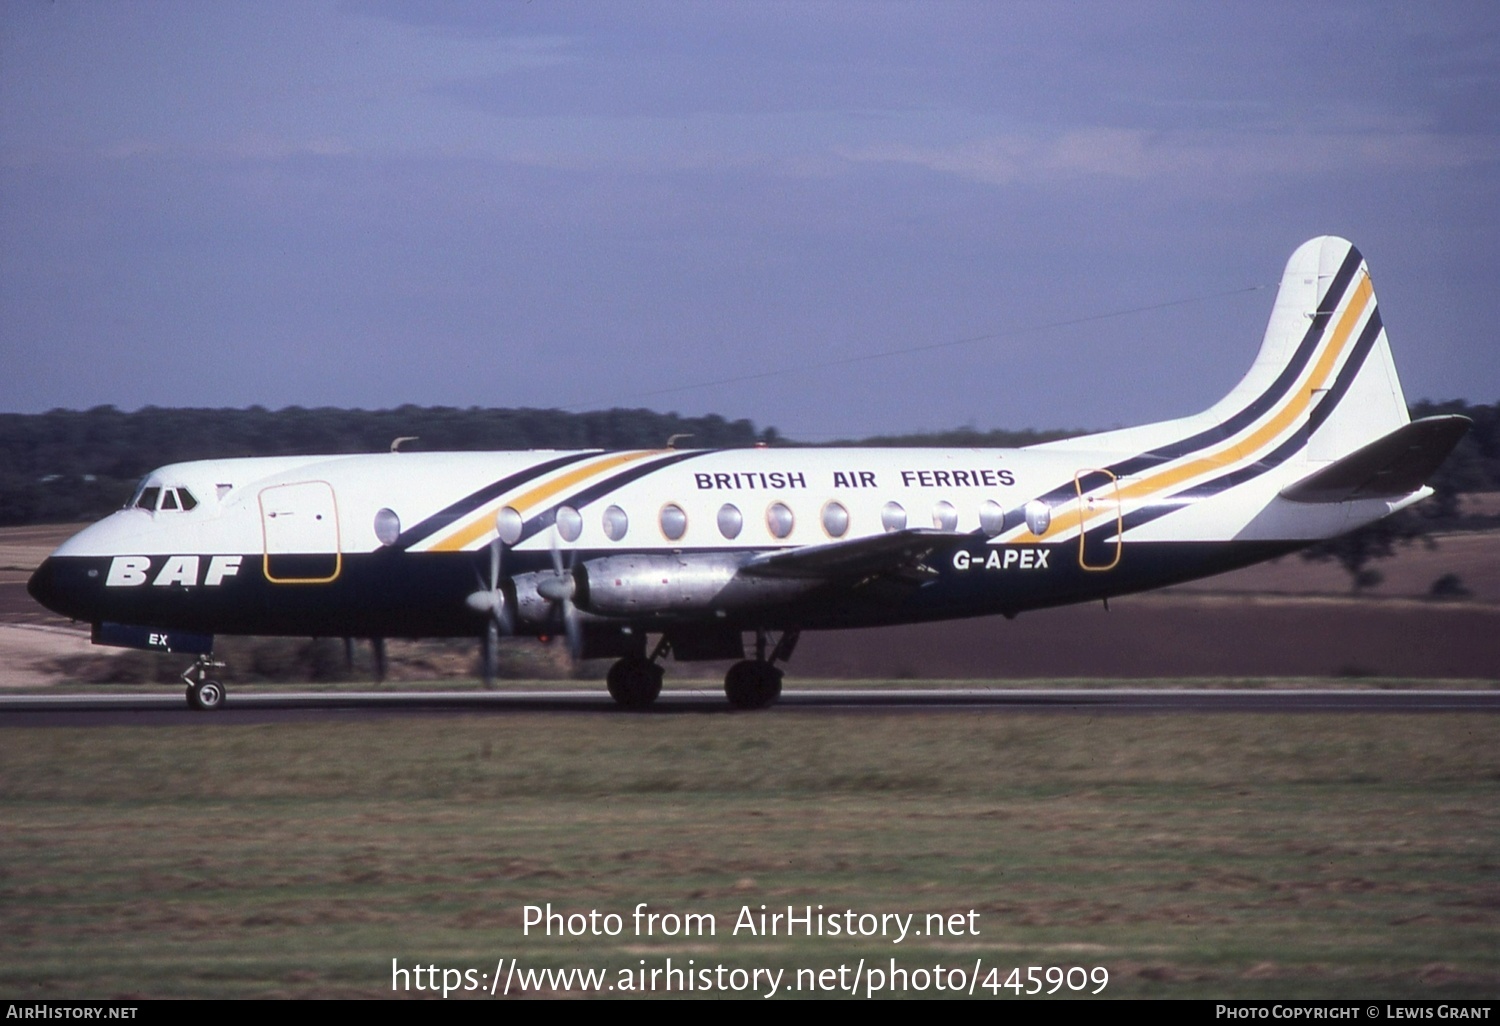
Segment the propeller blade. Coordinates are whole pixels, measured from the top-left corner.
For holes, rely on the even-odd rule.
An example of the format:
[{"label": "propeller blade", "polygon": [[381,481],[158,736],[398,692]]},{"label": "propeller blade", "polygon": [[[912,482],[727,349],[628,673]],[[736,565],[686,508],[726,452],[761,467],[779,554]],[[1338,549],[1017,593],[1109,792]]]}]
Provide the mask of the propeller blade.
[{"label": "propeller blade", "polygon": [[488,613],[486,630],[481,640],[482,675],[485,688],[494,688],[496,678],[500,637],[514,634],[513,614],[503,588],[503,541],[498,535],[489,545],[489,580],[483,580],[477,567],[474,574],[481,588],[467,597],[467,604],[477,612]]},{"label": "propeller blade", "polygon": [[581,627],[574,604],[570,599],[564,599],[563,618],[570,659],[575,665],[581,660],[582,650],[582,644]]},{"label": "propeller blade", "polygon": [[482,661],[483,684],[486,689],[493,689],[495,685],[496,671],[498,659],[499,631],[496,620],[492,618],[489,623],[483,640]]},{"label": "propeller blade", "polygon": [[577,583],[572,571],[573,549],[569,553],[568,565],[565,570],[559,544],[559,533],[555,521],[550,532],[550,548],[555,577],[554,581],[544,581],[538,587],[538,592],[557,606],[562,621],[571,661],[576,664],[580,660],[582,649],[581,626],[579,622],[576,608],[572,600],[576,591]]},{"label": "propeller blade", "polygon": [[514,635],[514,626],[510,604],[506,601],[502,585],[502,560],[504,543],[498,535],[490,544],[491,565],[490,588],[494,596],[493,617],[503,635],[508,636]]}]

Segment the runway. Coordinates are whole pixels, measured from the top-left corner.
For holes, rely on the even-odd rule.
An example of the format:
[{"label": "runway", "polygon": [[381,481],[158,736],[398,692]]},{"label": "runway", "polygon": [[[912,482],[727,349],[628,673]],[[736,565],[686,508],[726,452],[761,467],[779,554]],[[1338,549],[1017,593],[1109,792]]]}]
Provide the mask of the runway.
[{"label": "runway", "polygon": [[1500,690],[1051,689],[950,688],[946,689],[799,689],[786,691],[772,709],[750,712],[732,710],[719,689],[666,690],[652,709],[643,712],[620,710],[603,690],[490,691],[232,692],[222,709],[206,713],[189,710],[181,693],[144,692],[136,694],[16,694],[0,696],[0,727],[39,726],[254,724],[272,722],[423,715],[565,713],[619,715],[721,714],[771,716],[794,712],[884,711],[915,712],[960,710],[993,714],[1024,713],[1142,715],[1222,713],[1229,714],[1307,713],[1339,714],[1500,713]]}]

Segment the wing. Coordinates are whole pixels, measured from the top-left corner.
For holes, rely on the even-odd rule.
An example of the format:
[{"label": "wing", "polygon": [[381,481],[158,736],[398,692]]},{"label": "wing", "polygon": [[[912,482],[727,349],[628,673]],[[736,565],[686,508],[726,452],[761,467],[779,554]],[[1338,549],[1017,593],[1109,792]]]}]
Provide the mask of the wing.
[{"label": "wing", "polygon": [[943,540],[973,538],[969,534],[914,528],[868,537],[788,549],[759,555],[740,568],[741,574],[750,576],[836,580],[860,579],[883,575],[913,580],[923,580],[935,574],[923,561]]}]

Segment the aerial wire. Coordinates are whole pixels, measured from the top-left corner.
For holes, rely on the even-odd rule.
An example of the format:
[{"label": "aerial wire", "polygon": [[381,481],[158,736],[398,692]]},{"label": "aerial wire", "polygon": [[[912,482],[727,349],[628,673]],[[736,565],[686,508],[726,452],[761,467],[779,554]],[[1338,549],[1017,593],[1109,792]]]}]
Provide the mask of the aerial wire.
[{"label": "aerial wire", "polygon": [[[781,367],[710,380],[669,386],[629,394],[612,401],[641,399],[701,389],[765,379],[782,375],[828,369],[859,363],[992,341],[1011,341],[1042,332],[1241,295],[1270,288],[1270,284],[1258,284],[1246,287],[1076,317],[956,339],[851,356],[812,363]],[[600,401],[565,405],[564,410],[598,409],[604,404]]]}]

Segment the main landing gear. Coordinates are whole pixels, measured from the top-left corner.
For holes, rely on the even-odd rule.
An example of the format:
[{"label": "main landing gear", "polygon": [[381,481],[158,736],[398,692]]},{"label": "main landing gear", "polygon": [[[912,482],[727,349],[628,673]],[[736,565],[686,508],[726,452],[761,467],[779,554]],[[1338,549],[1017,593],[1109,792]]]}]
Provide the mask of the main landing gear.
[{"label": "main landing gear", "polygon": [[[768,656],[767,651],[768,633],[759,629],[756,633],[756,657],[735,662],[726,674],[725,692],[730,705],[738,709],[761,709],[773,704],[781,695],[784,672],[774,664],[789,658],[798,640],[798,631],[789,631],[782,634]],[[607,683],[610,696],[623,708],[639,710],[650,707],[660,695],[664,671],[657,661],[671,651],[670,640],[664,635],[650,655],[628,655],[617,660],[608,670]]]},{"label": "main landing gear", "polygon": [[779,698],[782,688],[783,672],[768,662],[760,660],[743,660],[732,665],[725,678],[725,691],[730,704],[738,709],[757,709],[769,706]]},{"label": "main landing gear", "polygon": [[730,704],[737,709],[760,709],[772,705],[781,695],[784,674],[775,664],[789,659],[800,636],[798,631],[783,631],[768,658],[766,651],[768,636],[765,630],[756,630],[756,659],[743,660],[730,667],[725,680],[725,692]]},{"label": "main landing gear", "polygon": [[622,707],[628,709],[644,709],[653,704],[661,692],[664,670],[653,658],[636,655],[623,657],[612,664],[607,675],[607,684],[610,695]]},{"label": "main landing gear", "polygon": [[209,676],[212,670],[224,668],[226,664],[213,658],[212,654],[200,654],[193,665],[181,675],[186,685],[186,698],[189,708],[200,711],[221,709],[226,697],[225,687],[219,681]]}]

